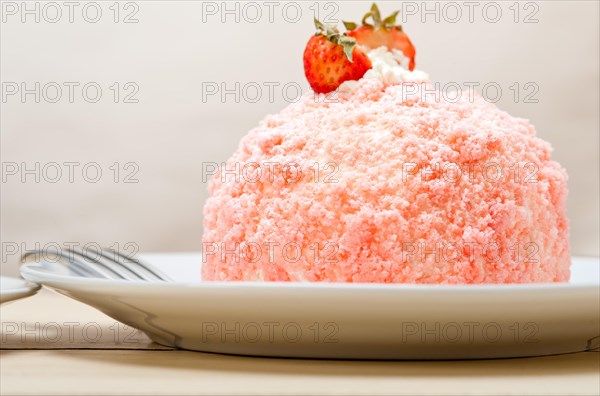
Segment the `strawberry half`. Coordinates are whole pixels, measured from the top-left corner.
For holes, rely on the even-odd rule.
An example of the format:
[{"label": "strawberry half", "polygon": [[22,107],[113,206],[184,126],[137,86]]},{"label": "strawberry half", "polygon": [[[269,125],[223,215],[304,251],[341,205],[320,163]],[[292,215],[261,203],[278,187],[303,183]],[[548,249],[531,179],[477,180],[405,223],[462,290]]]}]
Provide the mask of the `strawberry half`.
[{"label": "strawberry half", "polygon": [[[362,26],[358,26],[355,22],[343,22],[348,32],[348,36],[355,38],[358,44],[368,50],[375,49],[381,46],[386,46],[389,50],[396,49],[402,51],[404,55],[409,58],[409,70],[414,70],[415,66],[415,57],[416,51],[414,46],[407,35],[403,31],[401,25],[396,25],[396,18],[400,11],[394,12],[389,16],[382,20],[380,12],[376,4],[374,2],[370,11],[362,18]],[[366,23],[368,18],[373,19],[373,24]]]},{"label": "strawberry half", "polygon": [[344,81],[361,79],[366,71],[372,68],[371,62],[363,50],[358,47],[355,39],[339,32],[337,28],[332,26],[326,26],[315,18],[316,34],[309,39],[304,52],[304,68],[306,77],[313,90],[318,93],[327,93],[336,90]]}]

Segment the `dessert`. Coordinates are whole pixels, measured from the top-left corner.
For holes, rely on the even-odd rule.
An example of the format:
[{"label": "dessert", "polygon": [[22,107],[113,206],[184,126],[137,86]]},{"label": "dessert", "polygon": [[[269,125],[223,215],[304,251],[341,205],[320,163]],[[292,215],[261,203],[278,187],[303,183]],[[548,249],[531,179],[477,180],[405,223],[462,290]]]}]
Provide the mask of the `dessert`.
[{"label": "dessert", "polygon": [[268,116],[242,139],[238,149],[208,184],[210,195],[204,207],[202,280],[216,280],[466,284],[495,283],[568,282],[570,259],[566,210],[566,171],[550,158],[552,146],[537,137],[535,129],[527,120],[513,117],[478,96],[463,95],[451,100],[434,92],[426,74],[415,69],[415,48],[392,16],[382,19],[375,5],[360,26],[346,22],[347,34],[317,23],[317,34],[310,39],[303,57],[307,79],[317,94],[308,94],[279,113]]}]

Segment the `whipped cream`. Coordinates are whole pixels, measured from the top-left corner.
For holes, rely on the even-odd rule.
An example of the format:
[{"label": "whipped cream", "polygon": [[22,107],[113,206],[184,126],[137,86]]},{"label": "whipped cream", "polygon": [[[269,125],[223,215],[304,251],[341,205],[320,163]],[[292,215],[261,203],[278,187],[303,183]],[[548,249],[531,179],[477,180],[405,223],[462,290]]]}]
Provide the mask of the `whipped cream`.
[{"label": "whipped cream", "polygon": [[[409,65],[410,59],[404,55],[402,51],[395,49],[389,50],[384,46],[368,51],[367,55],[371,61],[372,65],[372,69],[368,70],[361,79],[377,79],[381,81],[385,84],[397,84],[405,82],[423,82],[429,80],[429,76],[425,72],[418,70],[409,71]],[[339,90],[342,92],[350,92],[355,90],[359,81],[346,81],[340,85]]]}]

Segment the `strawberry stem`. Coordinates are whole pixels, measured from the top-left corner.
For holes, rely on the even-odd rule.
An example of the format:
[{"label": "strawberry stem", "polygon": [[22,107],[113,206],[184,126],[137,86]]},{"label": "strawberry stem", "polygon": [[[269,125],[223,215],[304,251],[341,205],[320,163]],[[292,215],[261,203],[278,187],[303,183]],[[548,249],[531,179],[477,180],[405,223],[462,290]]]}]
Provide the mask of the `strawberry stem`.
[{"label": "strawberry stem", "polygon": [[[402,30],[402,26],[395,23],[400,11],[396,11],[382,20],[380,11],[376,3],[373,3],[371,7],[370,11],[365,14],[361,22],[362,26],[372,27],[376,29],[389,29],[396,28]],[[351,22],[343,21],[344,25],[348,31],[352,31],[358,27],[357,23]],[[374,23],[371,24],[367,22],[367,21],[370,17]]]},{"label": "strawberry stem", "polygon": [[356,40],[352,37],[347,36],[346,33],[340,33],[337,27],[330,25],[326,25],[321,22],[315,17],[314,21],[317,31],[314,35],[322,35],[326,37],[329,41],[335,44],[343,46],[343,51],[345,55],[350,62],[353,62],[353,51],[357,44]]}]

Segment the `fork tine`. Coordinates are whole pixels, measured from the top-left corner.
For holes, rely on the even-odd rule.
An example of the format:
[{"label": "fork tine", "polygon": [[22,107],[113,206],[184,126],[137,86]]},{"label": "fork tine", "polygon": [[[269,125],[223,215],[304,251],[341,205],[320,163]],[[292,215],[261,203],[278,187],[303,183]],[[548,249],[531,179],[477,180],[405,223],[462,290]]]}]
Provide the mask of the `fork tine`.
[{"label": "fork tine", "polygon": [[112,257],[106,252],[109,251],[105,248],[102,248],[98,253],[100,259],[104,261],[113,268],[120,271],[125,271],[132,276],[137,280],[150,280],[151,277],[146,276],[146,274],[141,273],[134,268],[119,261]]},{"label": "fork tine", "polygon": [[151,272],[147,271],[142,267],[141,267],[134,262],[129,259],[126,262],[123,258],[123,256],[117,255],[117,252],[112,250],[107,249],[103,249],[102,257],[111,262],[116,266],[125,268],[129,271],[135,273],[140,279],[145,280],[160,280]]},{"label": "fork tine", "polygon": [[147,274],[140,273],[130,266],[123,263],[119,261],[108,253],[113,251],[103,248],[100,252],[100,257],[116,267],[125,270],[129,273],[136,277],[136,279],[143,280],[150,280]]},{"label": "fork tine", "polygon": [[89,255],[84,254],[71,249],[66,250],[74,255],[75,255],[84,259],[87,266],[97,266],[109,272],[110,276],[107,277],[115,277],[119,279],[126,279],[124,280],[131,279],[121,272],[117,271],[112,267]]},{"label": "fork tine", "polygon": [[[149,266],[145,264],[141,261],[132,257],[127,256],[115,250],[109,248],[105,248],[104,251],[113,253],[116,258],[113,259],[103,254],[103,256],[115,261],[120,265],[127,268],[131,268],[131,264],[135,264],[140,268],[146,273],[157,280],[168,281],[169,277],[158,270]],[[117,260],[117,257],[120,258],[120,261]]]},{"label": "fork tine", "polygon": [[[168,281],[169,277],[136,259],[124,255],[117,251],[107,248],[102,248],[96,257],[73,249],[68,249],[64,252],[60,251],[55,253],[60,259],[58,262],[77,275],[85,277],[89,277],[131,280],[143,280],[148,281],[153,280]],[[45,254],[40,250],[35,250],[24,253],[21,258],[21,262],[25,262],[29,256]]]},{"label": "fork tine", "polygon": [[[78,275],[85,277],[106,277],[106,275],[100,272],[88,265],[79,261],[75,256],[71,256],[64,254],[66,253],[58,252],[56,254],[59,258],[64,259],[66,263],[59,261],[63,265]],[[46,254],[40,250],[35,250],[27,252],[21,256],[21,262],[23,263],[27,260],[29,256],[40,255]]]}]

